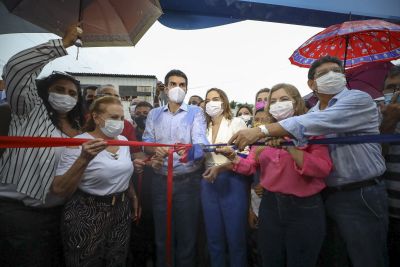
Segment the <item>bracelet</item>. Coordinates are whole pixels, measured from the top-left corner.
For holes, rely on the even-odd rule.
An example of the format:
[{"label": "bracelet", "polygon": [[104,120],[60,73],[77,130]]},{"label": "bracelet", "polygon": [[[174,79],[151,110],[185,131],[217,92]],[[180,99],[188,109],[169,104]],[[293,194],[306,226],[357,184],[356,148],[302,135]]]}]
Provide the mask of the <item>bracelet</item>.
[{"label": "bracelet", "polygon": [[269,136],[269,132],[266,126],[265,125],[261,125],[259,126],[258,126],[263,134],[265,135],[265,137]]}]

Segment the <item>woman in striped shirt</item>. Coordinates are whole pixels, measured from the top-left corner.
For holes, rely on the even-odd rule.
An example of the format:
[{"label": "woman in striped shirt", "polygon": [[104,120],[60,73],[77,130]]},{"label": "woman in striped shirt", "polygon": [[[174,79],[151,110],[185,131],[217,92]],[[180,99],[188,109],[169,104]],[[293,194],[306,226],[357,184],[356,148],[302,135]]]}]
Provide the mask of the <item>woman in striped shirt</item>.
[{"label": "woman in striped shirt", "polygon": [[[3,256],[0,257],[0,266],[57,266],[62,265],[62,254],[59,229],[61,212],[64,199],[60,198],[49,192],[53,181],[57,164],[63,148],[56,148],[45,147],[41,148],[29,148],[7,149],[0,160],[0,250]],[[9,136],[72,137],[80,133],[80,128],[84,121],[82,105],[82,99],[79,81],[65,73],[55,72],[46,78],[35,82],[45,65],[57,58],[67,55],[66,48],[74,44],[81,31],[76,24],[67,29],[66,33],[62,40],[52,40],[46,43],[25,50],[13,56],[4,67],[4,75],[7,91],[7,99],[12,109],[12,117],[9,129]]]}]

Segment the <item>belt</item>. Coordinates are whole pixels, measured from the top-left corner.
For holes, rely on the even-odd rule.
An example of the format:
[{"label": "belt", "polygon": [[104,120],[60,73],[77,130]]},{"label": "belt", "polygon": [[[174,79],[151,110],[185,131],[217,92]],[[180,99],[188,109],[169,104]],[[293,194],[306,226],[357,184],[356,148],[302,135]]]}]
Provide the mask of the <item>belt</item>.
[{"label": "belt", "polygon": [[[201,171],[197,170],[196,171],[188,173],[178,174],[174,174],[173,176],[173,180],[176,181],[184,181],[182,180],[197,178],[196,175],[198,173],[200,178],[200,172]],[[167,179],[167,175],[163,174],[159,174],[161,175],[166,179]]]},{"label": "belt", "polygon": [[376,177],[366,180],[356,182],[342,185],[329,187],[325,188],[324,192],[325,191],[329,193],[332,193],[342,191],[349,191],[371,186],[379,184],[380,182],[383,178],[380,176],[381,177]]},{"label": "belt", "polygon": [[81,190],[77,190],[77,193],[85,198],[90,201],[93,201],[103,203],[112,206],[116,205],[119,202],[124,202],[128,197],[128,193],[127,195],[128,190],[125,190],[125,191],[107,195],[103,196],[93,195],[85,192]]}]

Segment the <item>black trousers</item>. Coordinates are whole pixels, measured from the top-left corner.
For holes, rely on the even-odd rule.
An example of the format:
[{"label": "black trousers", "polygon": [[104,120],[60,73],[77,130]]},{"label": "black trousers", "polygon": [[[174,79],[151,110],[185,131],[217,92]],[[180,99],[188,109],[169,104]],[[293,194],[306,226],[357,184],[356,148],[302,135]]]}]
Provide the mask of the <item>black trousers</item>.
[{"label": "black trousers", "polygon": [[60,233],[60,222],[62,207],[48,208],[36,208],[25,206],[23,202],[4,198],[0,198],[0,266],[5,267],[51,267],[64,266]]}]

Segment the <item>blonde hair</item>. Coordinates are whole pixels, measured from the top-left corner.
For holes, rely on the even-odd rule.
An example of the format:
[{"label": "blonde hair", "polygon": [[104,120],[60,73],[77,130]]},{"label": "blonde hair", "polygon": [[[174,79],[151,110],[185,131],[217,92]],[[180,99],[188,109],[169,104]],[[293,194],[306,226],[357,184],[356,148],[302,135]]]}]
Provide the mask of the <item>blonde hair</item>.
[{"label": "blonde hair", "polygon": [[[284,83],[280,83],[275,85],[271,88],[268,98],[268,103],[266,107],[265,106],[265,110],[267,113],[267,123],[273,123],[278,121],[269,113],[271,102],[271,97],[274,92],[279,90],[282,89],[293,99],[294,115],[292,116],[304,115],[307,111],[307,107],[306,109],[305,103],[298,90],[296,87],[290,84]],[[265,146],[259,146],[256,150],[255,155],[256,153],[256,160],[258,161],[260,153],[264,150]]]},{"label": "blonde hair", "polygon": [[112,96],[105,96],[95,100],[91,105],[89,111],[90,117],[83,128],[83,131],[86,132],[94,131],[96,127],[96,125],[93,117],[93,113],[100,114],[104,113],[107,106],[113,104],[122,105],[121,101],[117,98]]},{"label": "blonde hair", "polygon": [[271,104],[271,97],[274,92],[279,90],[282,89],[293,99],[294,115],[292,116],[296,116],[305,114],[307,111],[304,100],[303,99],[300,94],[300,93],[296,87],[290,84],[284,83],[279,83],[272,87],[269,94],[268,101],[268,105],[264,108],[267,112],[268,120],[269,123],[277,122],[277,121],[269,112]]}]

